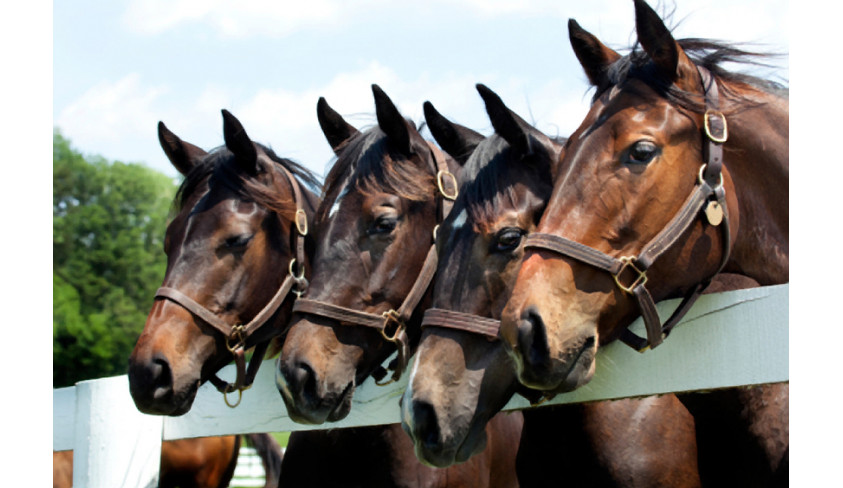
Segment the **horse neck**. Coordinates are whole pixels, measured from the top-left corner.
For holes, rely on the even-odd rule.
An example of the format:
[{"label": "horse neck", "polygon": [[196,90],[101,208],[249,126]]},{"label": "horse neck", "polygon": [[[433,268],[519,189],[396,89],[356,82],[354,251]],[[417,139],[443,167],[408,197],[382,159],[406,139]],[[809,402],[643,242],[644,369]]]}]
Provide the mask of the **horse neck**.
[{"label": "horse neck", "polygon": [[763,92],[755,92],[751,98],[761,103],[741,109],[728,116],[730,138],[724,145],[724,163],[735,185],[739,212],[739,230],[734,238],[732,256],[726,270],[749,276],[763,285],[788,283],[789,176],[788,141],[788,100]]}]

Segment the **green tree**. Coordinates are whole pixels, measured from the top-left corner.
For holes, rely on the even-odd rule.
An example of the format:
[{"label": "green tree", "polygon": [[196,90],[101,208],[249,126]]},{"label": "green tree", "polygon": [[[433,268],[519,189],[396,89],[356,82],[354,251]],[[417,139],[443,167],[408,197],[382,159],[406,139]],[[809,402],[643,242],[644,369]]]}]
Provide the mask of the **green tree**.
[{"label": "green tree", "polygon": [[163,251],[163,239],[172,198],[176,188],[175,182],[165,175],[141,165],[107,161],[100,156],[87,157],[72,148],[70,142],[55,130],[53,145],[53,387],[68,386],[80,380],[125,374],[128,357],[142,329],[156,289],[160,284],[167,264]]}]

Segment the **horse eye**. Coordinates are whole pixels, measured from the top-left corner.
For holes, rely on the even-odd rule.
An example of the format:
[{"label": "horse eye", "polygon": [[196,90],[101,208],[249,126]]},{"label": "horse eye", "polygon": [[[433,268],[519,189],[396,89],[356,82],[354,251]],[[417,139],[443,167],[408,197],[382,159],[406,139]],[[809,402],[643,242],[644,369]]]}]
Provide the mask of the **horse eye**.
[{"label": "horse eye", "polygon": [[647,164],[660,154],[660,148],[654,143],[650,141],[642,140],[636,142],[630,147],[627,158],[627,162],[630,164]]},{"label": "horse eye", "polygon": [[382,216],[375,219],[368,232],[370,235],[383,234],[387,234],[392,232],[395,228],[397,224],[397,218],[390,216]]},{"label": "horse eye", "polygon": [[245,248],[252,239],[253,235],[248,234],[239,235],[230,237],[225,240],[224,244],[226,248],[234,250]]},{"label": "horse eye", "polygon": [[520,244],[522,236],[524,235],[524,230],[517,228],[505,228],[498,233],[496,237],[495,250],[499,252],[512,251]]}]

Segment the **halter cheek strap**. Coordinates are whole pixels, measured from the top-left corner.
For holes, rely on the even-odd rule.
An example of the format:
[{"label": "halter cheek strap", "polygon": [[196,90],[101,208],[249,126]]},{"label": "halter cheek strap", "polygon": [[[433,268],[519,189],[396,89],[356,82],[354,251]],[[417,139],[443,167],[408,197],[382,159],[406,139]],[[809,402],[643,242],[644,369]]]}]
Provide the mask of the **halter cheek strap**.
[{"label": "halter cheek strap", "polygon": [[[635,297],[647,331],[647,339],[643,339],[625,328],[620,339],[640,352],[658,346],[687,312],[716,274],[722,270],[730,256],[731,242],[725,190],[723,186],[722,168],[723,152],[722,145],[728,138],[725,116],[718,110],[719,96],[716,82],[706,68],[698,67],[705,91],[706,111],[704,115],[704,156],[708,160],[700,169],[697,184],[679,211],[659,234],[646,244],[637,256],[614,257],[590,247],[557,235],[542,233],[529,234],[524,247],[548,250],[610,273],[621,290]],[[719,269],[710,277],[692,287],[686,294],[678,307],[662,326],[653,298],[646,287],[648,268],[685,233],[703,212],[709,223],[722,228],[723,252]]]},{"label": "halter cheek strap", "polygon": [[[216,374],[208,380],[224,395],[224,400],[229,407],[235,407],[239,404],[243,391],[251,387],[269,344],[269,339],[257,343],[247,369],[245,362],[245,353],[247,340],[270,321],[290,293],[302,294],[306,289],[308,284],[304,276],[304,239],[308,232],[306,212],[299,206],[303,200],[300,188],[295,178],[286,168],[280,167],[293,188],[294,202],[298,205],[293,224],[295,236],[294,250],[296,257],[290,261],[288,273],[278,290],[263,309],[245,325],[237,324],[231,325],[203,306],[177,289],[169,287],[161,287],[156,291],[155,299],[167,299],[181,306],[221,333],[225,338],[227,348],[232,354],[236,369],[236,378],[233,384],[220,379]],[[238,391],[238,400],[233,404],[229,402],[227,394]],[[297,276],[294,269],[297,262],[300,271]]]}]

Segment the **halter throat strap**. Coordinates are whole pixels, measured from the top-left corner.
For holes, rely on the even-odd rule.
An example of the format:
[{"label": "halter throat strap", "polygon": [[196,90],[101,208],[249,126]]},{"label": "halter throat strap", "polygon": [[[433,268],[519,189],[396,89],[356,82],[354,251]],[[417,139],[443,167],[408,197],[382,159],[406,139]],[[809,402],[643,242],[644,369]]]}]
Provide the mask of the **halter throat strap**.
[{"label": "halter throat strap", "polygon": [[[722,270],[730,256],[731,242],[725,192],[722,173],[723,153],[722,145],[728,138],[725,116],[719,111],[719,94],[717,84],[710,72],[702,67],[698,67],[705,94],[706,110],[704,114],[703,139],[705,143],[703,151],[706,162],[700,169],[697,184],[680,209],[663,230],[644,246],[638,256],[614,257],[585,245],[557,235],[542,233],[529,234],[525,242],[525,247],[552,251],[610,273],[614,278],[618,287],[635,297],[647,331],[646,340],[625,329],[620,338],[623,342],[641,352],[659,345],[687,312],[708,285],[713,277]],[[666,322],[662,324],[653,299],[646,286],[647,280],[646,272],[653,263],[678,240],[699,217],[703,209],[711,225],[722,227],[723,253],[719,268],[712,276],[692,287]]]}]

